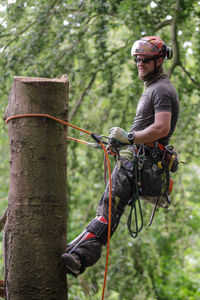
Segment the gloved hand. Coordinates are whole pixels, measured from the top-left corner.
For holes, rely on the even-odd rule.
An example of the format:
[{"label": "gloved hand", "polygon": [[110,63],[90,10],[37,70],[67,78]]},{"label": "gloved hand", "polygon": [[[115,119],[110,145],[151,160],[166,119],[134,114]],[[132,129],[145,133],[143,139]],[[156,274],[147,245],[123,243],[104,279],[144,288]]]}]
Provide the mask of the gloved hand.
[{"label": "gloved hand", "polygon": [[110,129],[109,134],[109,138],[112,144],[112,141],[119,143],[119,142],[125,144],[130,144],[130,142],[127,137],[128,135],[128,133],[126,131],[119,127],[114,127]]}]

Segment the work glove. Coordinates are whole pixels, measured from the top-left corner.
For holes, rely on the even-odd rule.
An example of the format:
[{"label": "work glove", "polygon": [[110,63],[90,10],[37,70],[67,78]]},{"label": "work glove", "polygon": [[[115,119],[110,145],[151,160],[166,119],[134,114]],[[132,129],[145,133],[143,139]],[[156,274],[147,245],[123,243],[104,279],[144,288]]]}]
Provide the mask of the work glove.
[{"label": "work glove", "polygon": [[109,133],[109,137],[108,137],[110,141],[111,145],[114,141],[114,143],[119,144],[119,143],[126,144],[130,144],[130,140],[129,142],[127,135],[128,137],[128,133],[126,131],[119,127],[114,127],[110,129]]}]

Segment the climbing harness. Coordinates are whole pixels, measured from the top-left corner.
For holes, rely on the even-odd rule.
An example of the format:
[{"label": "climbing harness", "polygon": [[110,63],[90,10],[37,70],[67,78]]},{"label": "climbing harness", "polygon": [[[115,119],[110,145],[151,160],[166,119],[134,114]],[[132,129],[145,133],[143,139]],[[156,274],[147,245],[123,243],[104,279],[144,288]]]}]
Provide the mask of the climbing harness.
[{"label": "climbing harness", "polygon": [[99,136],[95,134],[76,126],[69,123],[60,119],[47,114],[19,114],[7,118],[5,122],[7,123],[12,120],[19,118],[33,117],[37,117],[48,118],[56,121],[64,125],[69,126],[75,129],[83,132],[89,135],[95,140],[97,144],[94,145],[94,144],[86,142],[82,140],[80,140],[73,138],[68,137],[68,139],[79,141],[81,143],[87,144],[96,148],[100,148],[103,149],[107,164],[109,177],[109,204],[108,225],[107,246],[106,263],[105,268],[104,279],[102,295],[102,300],[104,299],[105,290],[108,266],[109,253],[110,245],[111,225],[111,211],[112,191],[111,170],[108,152],[104,146],[105,142],[101,141],[104,136]]},{"label": "climbing harness", "polygon": [[[136,238],[138,234],[142,229],[143,225],[143,216],[141,206],[140,199],[143,199],[150,203],[154,204],[153,210],[148,224],[148,228],[152,224],[157,206],[164,207],[162,208],[168,209],[170,202],[169,194],[170,194],[172,190],[173,182],[170,178],[170,172],[176,172],[178,168],[178,156],[172,145],[165,146],[156,142],[149,144],[140,144],[138,149],[134,149],[133,154],[134,159],[133,163],[135,179],[133,185],[133,194],[132,198],[128,203],[131,207],[130,213],[128,218],[127,225],[130,235],[134,238]],[[133,210],[135,217],[135,230],[131,229],[132,218]],[[138,224],[138,215],[136,203],[138,204],[139,213],[140,217],[140,227]]]}]

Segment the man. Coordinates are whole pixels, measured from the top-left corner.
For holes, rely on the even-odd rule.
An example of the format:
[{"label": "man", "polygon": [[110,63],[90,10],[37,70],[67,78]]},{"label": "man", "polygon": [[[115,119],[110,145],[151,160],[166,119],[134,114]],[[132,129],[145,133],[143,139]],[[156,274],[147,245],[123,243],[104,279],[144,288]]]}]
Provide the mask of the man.
[{"label": "man", "polygon": [[[121,151],[117,163],[112,174],[112,201],[111,224],[111,236],[117,228],[125,207],[132,197],[133,191],[134,174],[131,145],[135,144],[136,149],[141,144],[153,144],[157,141],[164,146],[168,145],[170,138],[174,131],[178,117],[179,105],[179,101],[176,92],[168,78],[163,72],[162,66],[164,59],[172,57],[172,52],[159,37],[148,36],[134,42],[131,53],[135,60],[138,70],[138,76],[144,82],[145,88],[138,104],[133,124],[129,133],[118,127],[111,128],[109,137],[111,142],[126,144],[128,153]],[[62,254],[61,258],[66,267],[67,273],[71,273],[75,277],[84,272],[86,268],[95,264],[100,257],[102,246],[106,244],[107,240],[108,223],[109,191],[109,186],[108,184],[98,204],[97,214],[96,218],[92,220],[83,233],[68,246],[66,253]]]}]

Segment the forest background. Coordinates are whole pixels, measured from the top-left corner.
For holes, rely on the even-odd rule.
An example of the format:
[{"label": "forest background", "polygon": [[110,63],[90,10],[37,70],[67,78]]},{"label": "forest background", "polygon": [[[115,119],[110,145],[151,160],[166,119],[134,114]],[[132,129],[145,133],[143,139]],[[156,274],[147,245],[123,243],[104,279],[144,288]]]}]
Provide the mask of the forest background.
[{"label": "forest background", "polygon": [[[143,203],[145,226],[137,239],[133,240],[129,235],[126,225],[129,207],[125,211],[117,231],[112,239],[107,282],[107,299],[148,300],[154,299],[165,300],[191,300],[200,299],[200,259],[199,255],[200,239],[199,235],[200,213],[200,186],[199,182],[200,170],[199,156],[200,142],[200,100],[199,96],[200,82],[199,64],[200,58],[200,2],[196,0],[170,0],[166,1],[128,0],[66,0],[41,0],[35,1],[1,0],[0,7],[0,151],[0,211],[2,215],[6,208],[9,186],[9,144],[7,131],[3,118],[14,76],[25,76],[55,78],[67,74],[70,83],[69,98],[69,120],[74,124],[92,132],[107,135],[111,127],[116,126],[129,130],[133,120],[137,103],[143,89],[143,84],[137,77],[137,70],[130,53],[133,42],[144,35],[159,35],[174,51],[173,60],[164,62],[164,68],[176,88],[180,98],[180,116],[177,128],[171,142],[175,147],[183,164],[179,164],[179,171],[173,175],[174,185],[171,208],[167,211],[159,209],[151,228],[146,228],[152,209],[151,205]],[[69,207],[68,240],[75,238],[95,215],[96,208],[105,185],[103,181],[103,152],[71,141],[68,145],[68,178],[67,182]],[[69,299],[101,299],[106,253],[105,248],[100,261],[77,279],[68,276]],[[69,136],[90,140],[81,133],[69,129]],[[1,246],[0,270],[1,278],[3,278],[3,252]]]}]

